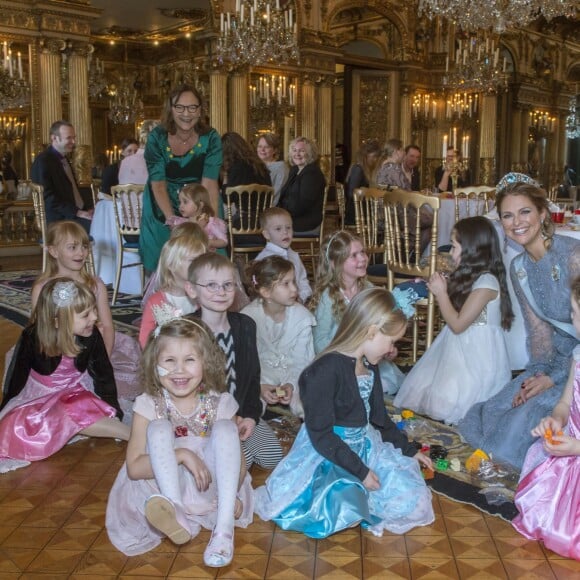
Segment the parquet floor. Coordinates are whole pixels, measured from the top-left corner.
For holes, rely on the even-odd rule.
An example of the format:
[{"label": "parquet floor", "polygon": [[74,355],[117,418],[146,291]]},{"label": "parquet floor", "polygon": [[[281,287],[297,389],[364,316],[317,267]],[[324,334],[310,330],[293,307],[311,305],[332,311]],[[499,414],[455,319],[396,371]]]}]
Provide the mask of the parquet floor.
[{"label": "parquet floor", "polygon": [[[256,520],[247,530],[236,530],[236,551],[232,565],[218,570],[207,568],[202,564],[202,553],[210,533],[204,531],[188,545],[179,548],[166,541],[149,554],[129,558],[115,550],[108,540],[103,523],[108,492],[124,458],[125,444],[93,439],[68,446],[50,459],[11,473],[0,475],[0,579],[57,580],[68,578],[88,579],[137,578],[275,578],[283,579],[322,578],[440,579],[447,578],[580,579],[580,563],[564,559],[521,537],[504,521],[484,514],[473,508],[434,495],[436,522],[431,526],[414,530],[404,536],[387,535],[377,538],[359,529],[352,529],[318,542],[301,535],[282,531],[270,523]],[[0,317],[0,360],[17,339],[21,329]],[[253,480],[260,485],[266,473],[256,472]]]}]

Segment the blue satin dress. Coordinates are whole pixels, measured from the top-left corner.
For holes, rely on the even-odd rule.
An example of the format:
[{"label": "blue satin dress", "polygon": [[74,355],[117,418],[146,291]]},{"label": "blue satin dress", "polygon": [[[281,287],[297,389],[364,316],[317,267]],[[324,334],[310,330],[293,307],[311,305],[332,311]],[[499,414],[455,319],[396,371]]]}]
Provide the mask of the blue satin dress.
[{"label": "blue satin dress", "polygon": [[[381,483],[381,489],[369,493],[358,478],[343,468],[321,456],[312,445],[305,426],[302,426],[291,450],[267,480],[266,485],[256,490],[255,501],[255,511],[264,520],[272,520],[283,529],[301,532],[310,537],[319,539],[359,524],[380,536],[385,528],[394,533],[403,533],[419,525],[429,525],[434,519],[430,490],[426,487],[416,460],[405,456],[390,443],[382,441],[379,433],[371,424],[358,428],[334,427],[334,432],[375,472]],[[373,383],[373,374],[358,377],[359,389],[369,417],[369,398]]]}]

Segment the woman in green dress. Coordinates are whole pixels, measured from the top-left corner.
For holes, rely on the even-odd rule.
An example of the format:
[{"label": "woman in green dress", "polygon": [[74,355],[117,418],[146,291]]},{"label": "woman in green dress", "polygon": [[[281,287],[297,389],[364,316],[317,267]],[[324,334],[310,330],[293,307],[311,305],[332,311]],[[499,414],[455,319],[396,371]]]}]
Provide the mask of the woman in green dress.
[{"label": "woman in green dress", "polygon": [[216,213],[223,214],[220,205],[218,179],[222,161],[222,149],[220,137],[216,130],[210,127],[204,109],[201,96],[194,87],[183,85],[173,90],[169,96],[162,115],[161,124],[150,133],[145,150],[145,158],[149,176],[144,192],[140,241],[140,250],[145,270],[152,273],[156,268],[162,247],[169,238],[170,229],[179,213],[178,191],[185,183],[199,182],[207,188]]}]

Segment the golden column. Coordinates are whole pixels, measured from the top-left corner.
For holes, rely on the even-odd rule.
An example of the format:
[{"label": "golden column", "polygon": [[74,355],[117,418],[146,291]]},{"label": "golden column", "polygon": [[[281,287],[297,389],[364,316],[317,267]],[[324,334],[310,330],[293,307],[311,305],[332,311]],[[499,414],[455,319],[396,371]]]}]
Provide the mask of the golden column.
[{"label": "golden column", "polygon": [[302,84],[302,98],[300,103],[301,123],[301,128],[300,135],[308,138],[314,140],[317,138],[316,129],[316,88],[312,79],[306,77]]},{"label": "golden column", "polygon": [[332,182],[334,177],[333,172],[333,166],[332,133],[333,125],[332,121],[333,113],[333,97],[332,78],[327,78],[323,83],[318,90],[317,124],[318,132],[318,142],[320,157],[320,165],[328,183]]},{"label": "golden column", "polygon": [[495,168],[494,164],[496,143],[496,122],[497,100],[496,95],[484,95],[481,100],[480,135],[480,172],[479,179],[480,183],[490,186],[496,184]]},{"label": "golden column", "polygon": [[229,124],[230,130],[239,133],[244,139],[248,139],[248,119],[249,115],[248,104],[248,74],[238,72],[233,75],[230,80],[231,94],[229,101]]},{"label": "golden column", "polygon": [[520,172],[526,173],[528,168],[528,163],[529,147],[528,143],[529,139],[530,113],[529,109],[525,108],[522,108],[520,133],[521,137],[520,140],[520,144],[519,165],[516,169]]},{"label": "golden column", "polygon": [[412,96],[405,90],[401,96],[400,109],[400,119],[399,121],[400,125],[399,134],[400,138],[403,142],[404,146],[408,145],[412,143]]},{"label": "golden column", "polygon": [[217,71],[210,72],[210,102],[211,118],[210,120],[212,127],[216,129],[221,135],[228,130],[228,115],[227,102],[228,98],[227,91],[227,74]]},{"label": "golden column", "polygon": [[74,160],[74,166],[79,184],[87,186],[91,184],[91,169],[93,164],[92,153],[92,137],[91,114],[89,107],[88,80],[88,56],[93,50],[93,46],[86,44],[74,46],[68,60],[69,108],[69,119],[75,128],[76,138],[76,144]]},{"label": "golden column", "polygon": [[66,45],[65,40],[55,39],[41,39],[40,44],[39,72],[40,82],[40,94],[36,97],[40,99],[41,137],[40,141],[43,143],[48,143],[50,126],[56,121],[62,119],[63,113],[61,95],[61,51],[65,49]]}]

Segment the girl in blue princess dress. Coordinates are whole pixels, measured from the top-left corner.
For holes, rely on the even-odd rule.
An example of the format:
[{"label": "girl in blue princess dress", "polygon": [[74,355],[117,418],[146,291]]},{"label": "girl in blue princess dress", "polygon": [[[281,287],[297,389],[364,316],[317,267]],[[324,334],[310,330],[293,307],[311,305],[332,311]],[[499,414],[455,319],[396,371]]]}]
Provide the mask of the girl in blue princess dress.
[{"label": "girl in blue princess dress", "polygon": [[406,332],[406,319],[389,291],[379,288],[371,288],[358,292],[345,311],[333,341],[302,374],[299,380],[300,395],[304,406],[305,421],[290,451],[255,495],[255,511],[262,519],[275,521],[281,528],[301,532],[313,538],[322,538],[360,523],[378,537],[386,530],[402,534],[417,526],[431,524],[434,519],[430,492],[421,476],[419,464],[432,468],[430,459],[421,454],[396,427],[386,413],[377,363],[394,349],[394,345]]},{"label": "girl in blue princess dress", "polygon": [[459,422],[474,404],[485,401],[496,394],[511,377],[509,359],[503,330],[510,329],[513,316],[498,236],[491,221],[479,216],[457,221],[451,236],[452,243],[451,256],[456,266],[448,281],[439,273],[435,272],[427,284],[437,301],[446,326],[423,356],[406,377],[394,401],[395,406],[407,408],[453,424]]}]

